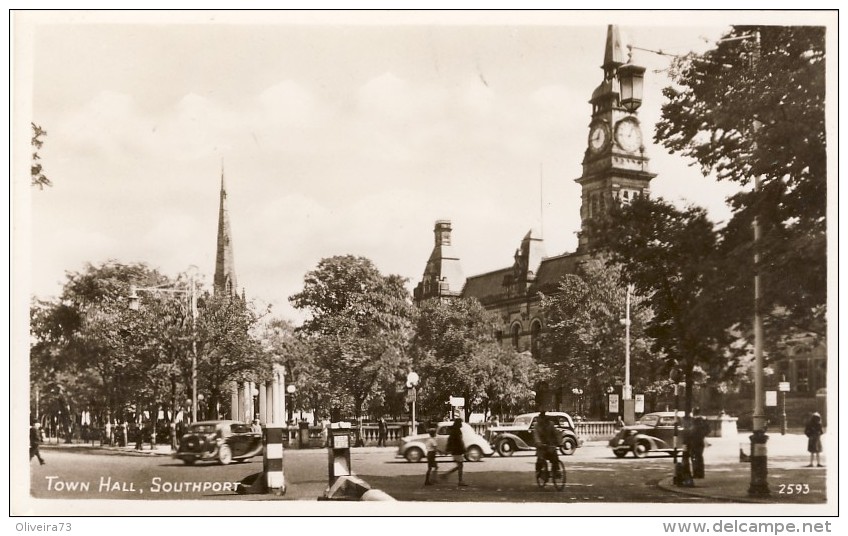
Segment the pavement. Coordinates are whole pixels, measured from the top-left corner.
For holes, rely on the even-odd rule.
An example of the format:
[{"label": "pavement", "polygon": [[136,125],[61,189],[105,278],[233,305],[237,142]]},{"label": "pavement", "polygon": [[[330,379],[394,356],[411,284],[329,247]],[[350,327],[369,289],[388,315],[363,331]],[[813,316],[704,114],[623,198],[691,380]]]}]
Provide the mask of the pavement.
[{"label": "pavement", "polygon": [[827,502],[827,457],[822,453],[821,460],[823,467],[807,467],[810,455],[806,452],[807,438],[802,434],[790,434],[782,435],[778,432],[769,433],[767,445],[767,470],[768,496],[749,495],[751,473],[750,462],[740,460],[740,448],[746,455],[750,454],[750,432],[741,432],[736,437],[724,438],[707,438],[709,444],[705,451],[705,478],[693,480],[692,488],[674,485],[672,474],[660,481],[658,486],[670,492],[731,502],[797,504],[822,504]]},{"label": "pavement", "polygon": [[[707,438],[708,445],[705,451],[705,479],[694,479],[692,487],[674,485],[672,471],[658,483],[659,487],[671,493],[707,498],[718,501],[756,503],[822,504],[827,502],[826,492],[828,468],[824,467],[806,467],[810,457],[806,450],[806,437],[796,433],[782,435],[778,432],[769,434],[767,480],[770,494],[766,497],[749,495],[748,490],[751,479],[750,463],[740,461],[740,449],[746,454],[750,454],[750,432],[740,432],[735,437]],[[152,449],[148,443],[140,451],[133,445],[123,447],[94,444],[54,444],[44,443],[41,448],[54,448],[92,450],[105,454],[137,456],[170,456],[172,452],[169,445],[158,445]],[[392,447],[354,447],[355,452],[380,452]],[[606,441],[585,442],[584,447],[595,446],[606,446]],[[827,458],[822,452],[821,463],[827,466]]]}]

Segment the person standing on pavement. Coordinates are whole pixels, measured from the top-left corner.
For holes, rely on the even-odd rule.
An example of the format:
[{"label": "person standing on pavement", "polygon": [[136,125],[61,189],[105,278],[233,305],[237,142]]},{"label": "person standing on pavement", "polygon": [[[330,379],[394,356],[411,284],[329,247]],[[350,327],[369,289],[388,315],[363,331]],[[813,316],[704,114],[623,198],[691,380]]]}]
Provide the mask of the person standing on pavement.
[{"label": "person standing on pavement", "polygon": [[824,467],[820,462],[820,453],[822,450],[821,436],[824,432],[821,420],[821,415],[817,412],[813,412],[805,427],[805,434],[808,439],[808,447],[807,449],[810,454],[810,461],[807,467],[813,467],[813,460],[815,459],[817,467]]},{"label": "person standing on pavement", "polygon": [[427,460],[427,471],[425,477],[425,486],[434,484],[435,477],[438,470],[438,465],[436,460],[437,448],[437,443],[435,438],[436,434],[436,428],[432,428],[428,430],[429,436],[425,441],[426,454]]},{"label": "person standing on pavement", "polygon": [[45,465],[46,461],[40,456],[39,446],[43,441],[40,428],[40,424],[36,422],[30,428],[30,439],[29,437],[30,445],[30,460],[34,457],[36,457],[41,465]]},{"label": "person standing on pavement", "polygon": [[258,418],[253,420],[253,422],[251,426],[251,431],[255,433],[261,433],[262,431],[262,426],[261,428],[260,420]]},{"label": "person standing on pavement", "polygon": [[692,429],[689,436],[690,440],[689,446],[691,458],[693,478],[704,478],[705,467],[704,460],[705,439],[710,430],[709,425],[704,417],[700,415],[699,407],[694,409],[693,413],[695,417],[692,423]]},{"label": "person standing on pavement", "polygon": [[448,454],[452,455],[454,462],[456,466],[440,476],[443,479],[447,479],[448,475],[458,470],[458,486],[467,486],[463,479],[463,460],[465,452],[465,447],[462,435],[462,418],[456,418],[450,430],[446,449]]},{"label": "person standing on pavement", "polygon": [[387,424],[385,418],[381,417],[378,422],[378,442],[377,447],[386,447],[387,431],[388,431]]}]

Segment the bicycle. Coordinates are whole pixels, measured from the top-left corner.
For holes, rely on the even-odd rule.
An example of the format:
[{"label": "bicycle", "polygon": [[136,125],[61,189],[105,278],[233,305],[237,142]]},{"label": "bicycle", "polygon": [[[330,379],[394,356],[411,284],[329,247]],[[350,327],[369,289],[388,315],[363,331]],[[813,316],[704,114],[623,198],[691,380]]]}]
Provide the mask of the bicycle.
[{"label": "bicycle", "polygon": [[565,488],[566,480],[566,473],[564,463],[558,459],[556,461],[559,467],[559,471],[554,471],[552,475],[548,464],[553,462],[546,459],[544,461],[544,465],[536,471],[536,479],[537,485],[543,489],[550,480],[556,490],[561,491]]}]

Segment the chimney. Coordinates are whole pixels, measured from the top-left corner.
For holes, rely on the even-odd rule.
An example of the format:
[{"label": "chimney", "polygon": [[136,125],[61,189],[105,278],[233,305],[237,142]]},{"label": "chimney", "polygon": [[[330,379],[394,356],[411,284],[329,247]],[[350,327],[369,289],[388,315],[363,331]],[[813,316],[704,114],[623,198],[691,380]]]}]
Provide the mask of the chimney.
[{"label": "chimney", "polygon": [[435,246],[451,246],[451,224],[450,220],[436,220],[434,231],[435,237]]}]

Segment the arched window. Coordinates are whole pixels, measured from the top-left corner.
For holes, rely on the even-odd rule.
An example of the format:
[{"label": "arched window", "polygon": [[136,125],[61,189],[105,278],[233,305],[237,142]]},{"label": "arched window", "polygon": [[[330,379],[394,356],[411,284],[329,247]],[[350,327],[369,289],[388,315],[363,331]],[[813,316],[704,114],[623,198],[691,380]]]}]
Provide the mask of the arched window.
[{"label": "arched window", "polygon": [[534,358],[539,359],[539,337],[541,330],[541,323],[539,320],[535,320],[531,325],[530,333],[531,339],[530,343],[531,347],[531,353]]},{"label": "arched window", "polygon": [[515,350],[519,350],[520,325],[516,323],[512,326],[511,331],[511,337],[513,346]]}]

